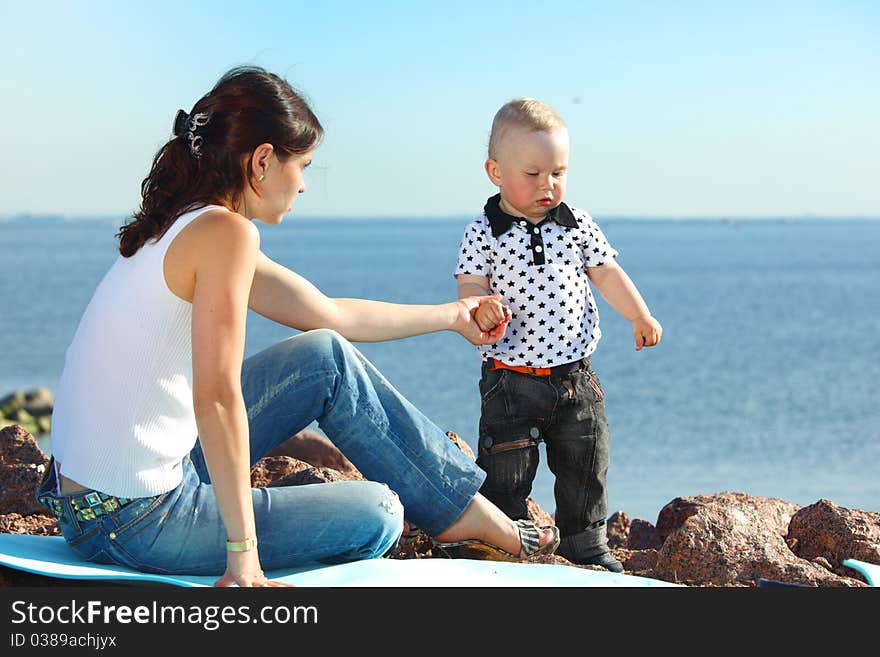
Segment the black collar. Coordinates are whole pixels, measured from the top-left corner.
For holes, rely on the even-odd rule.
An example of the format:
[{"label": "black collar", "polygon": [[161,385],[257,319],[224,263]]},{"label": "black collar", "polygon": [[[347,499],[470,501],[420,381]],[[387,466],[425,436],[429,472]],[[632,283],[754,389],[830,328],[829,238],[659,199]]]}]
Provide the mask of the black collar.
[{"label": "black collar", "polygon": [[[484,207],[484,212],[490,223],[493,237],[498,237],[508,231],[515,222],[519,222],[523,218],[512,216],[500,208],[500,194],[496,194],[488,199]],[[551,219],[560,225],[575,229],[578,225],[577,220],[567,205],[564,202],[547,212],[545,220]]]}]

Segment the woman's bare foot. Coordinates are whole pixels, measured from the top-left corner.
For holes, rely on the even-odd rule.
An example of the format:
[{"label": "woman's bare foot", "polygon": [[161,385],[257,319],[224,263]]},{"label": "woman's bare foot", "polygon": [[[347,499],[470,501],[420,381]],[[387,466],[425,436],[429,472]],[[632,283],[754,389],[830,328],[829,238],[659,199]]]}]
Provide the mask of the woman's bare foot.
[{"label": "woman's bare foot", "polygon": [[[456,522],[448,528],[434,536],[437,541],[450,542],[471,539],[477,539],[501,548],[514,555],[519,555],[521,551],[521,542],[518,527],[501,510],[480,494],[477,494]],[[539,544],[543,546],[555,538],[551,529],[543,530],[539,529]]]}]

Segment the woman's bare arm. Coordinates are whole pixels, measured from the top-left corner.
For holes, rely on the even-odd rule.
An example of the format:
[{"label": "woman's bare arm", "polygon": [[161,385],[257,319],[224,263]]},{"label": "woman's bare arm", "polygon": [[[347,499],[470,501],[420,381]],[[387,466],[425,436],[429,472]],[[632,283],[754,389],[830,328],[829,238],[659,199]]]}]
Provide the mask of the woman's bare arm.
[{"label": "woman's bare arm", "polygon": [[[241,367],[243,358],[248,297],[252,282],[259,250],[259,233],[254,225],[239,215],[225,214],[200,227],[199,243],[210,247],[200,250],[195,269],[195,284],[192,307],[193,400],[199,436],[228,540],[237,541],[256,537],[250,482],[249,428],[241,387]],[[261,585],[264,580],[256,550],[228,554],[227,572],[216,584],[226,586],[236,583],[241,586]]]},{"label": "woman's bare arm", "polygon": [[455,330],[475,344],[494,343],[503,336],[503,329],[487,333],[480,330],[473,320],[472,312],[479,304],[479,297],[470,297],[449,303],[436,305],[419,305],[399,304],[360,299],[332,298],[326,296],[306,279],[269,258],[260,251],[257,258],[256,269],[250,294],[249,305],[255,312],[284,325],[301,330],[328,328],[335,330],[349,340],[367,342],[390,340],[444,330]]}]

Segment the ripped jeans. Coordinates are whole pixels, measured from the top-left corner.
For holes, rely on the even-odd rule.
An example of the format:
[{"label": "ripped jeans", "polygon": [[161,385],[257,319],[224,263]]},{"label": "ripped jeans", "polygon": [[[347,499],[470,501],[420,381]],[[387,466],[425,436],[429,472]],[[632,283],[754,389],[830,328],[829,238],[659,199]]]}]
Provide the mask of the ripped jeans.
[{"label": "ripped jeans", "polygon": [[606,475],[610,458],[610,437],[601,385],[588,360],[584,359],[579,369],[563,375],[535,376],[504,369],[493,370],[484,362],[480,384],[482,404],[477,464],[488,473],[480,492],[513,519],[528,518],[526,499],[531,491],[539,460],[538,442],[545,441],[549,468],[555,476],[554,492],[556,504],[555,523],[559,528],[562,539],[557,553],[574,563],[608,551],[606,529],[607,502]]},{"label": "ripped jeans", "polygon": [[[242,389],[249,419],[251,464],[315,420],[333,442],[370,481],[352,481],[252,489],[260,562],[265,571],[314,563],[337,563],[381,556],[396,544],[402,530],[403,515],[429,534],[441,533],[461,515],[486,475],[431,422],[394,389],[361,353],[332,330],[314,330],[289,338],[245,360],[242,370]],[[65,496],[56,494],[54,468],[50,468],[36,495],[59,516],[61,530],[70,547],[84,559],[99,563],[114,563],[147,572],[167,574],[221,575],[226,569],[226,533],[199,443],[182,463],[183,479],[176,488],[154,497],[138,498],[111,512],[88,520],[77,520],[70,500],[88,491]]]}]

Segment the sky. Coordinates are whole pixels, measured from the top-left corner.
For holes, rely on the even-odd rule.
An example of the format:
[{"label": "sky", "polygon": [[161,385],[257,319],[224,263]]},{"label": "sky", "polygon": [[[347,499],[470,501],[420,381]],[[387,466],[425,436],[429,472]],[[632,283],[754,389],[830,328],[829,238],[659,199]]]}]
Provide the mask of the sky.
[{"label": "sky", "polygon": [[880,3],[873,1],[579,2],[295,2],[77,1],[60,2],[0,0],[0,51],[4,65],[0,78],[0,217],[18,214],[127,215],[138,207],[140,185],[158,148],[170,137],[176,110],[189,109],[229,67],[255,63],[283,76],[306,95],[327,131],[307,178],[308,192],[297,201],[295,214],[318,217],[474,216],[494,191],[482,168],[493,113],[507,100],[528,95],[552,104],[568,123],[572,141],[567,201],[598,216],[671,217],[880,216]]}]

